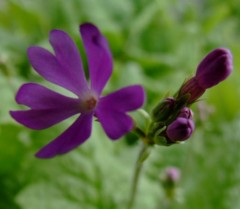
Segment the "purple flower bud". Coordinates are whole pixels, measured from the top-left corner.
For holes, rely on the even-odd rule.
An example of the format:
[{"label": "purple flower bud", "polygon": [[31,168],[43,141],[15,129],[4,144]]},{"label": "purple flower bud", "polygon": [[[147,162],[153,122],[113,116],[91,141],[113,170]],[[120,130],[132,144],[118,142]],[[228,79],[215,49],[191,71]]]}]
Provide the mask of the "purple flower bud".
[{"label": "purple flower bud", "polygon": [[180,170],[178,168],[174,167],[169,167],[165,170],[166,180],[170,182],[175,182],[175,183],[179,181],[180,179]]},{"label": "purple flower bud", "polygon": [[173,190],[174,189],[176,188],[177,184],[179,181],[181,177],[181,173],[179,169],[175,167],[169,167],[164,170],[165,171],[161,174],[160,178],[162,185],[165,189],[165,193],[166,191],[169,196],[170,196],[174,195]]},{"label": "purple flower bud", "polygon": [[180,89],[178,94],[178,98],[180,98],[184,96],[188,95],[187,99],[187,103],[190,104],[194,102],[204,94],[205,90],[205,89],[200,86],[196,78],[197,77],[194,77],[184,83]]},{"label": "purple flower bud", "polygon": [[208,54],[201,62],[198,67],[196,72],[196,76],[195,76],[198,83],[202,88],[206,89],[216,85],[220,82],[224,80],[229,76],[232,71],[233,66],[232,63],[232,56],[231,52],[227,49],[223,48],[217,48]]},{"label": "purple flower bud", "polygon": [[195,126],[193,121],[194,120],[181,117],[179,117],[175,120],[167,127],[166,134],[170,142],[174,142],[172,143],[179,141],[183,141],[189,138],[194,130]]},{"label": "purple flower bud", "polygon": [[202,60],[197,69],[196,74],[196,75],[184,83],[180,89],[177,97],[180,98],[184,96],[188,95],[187,99],[187,103],[190,104],[194,102],[201,96],[202,96],[206,89],[207,89],[216,85],[220,82],[224,80],[229,76],[232,71],[233,66],[232,65],[232,57],[231,52],[227,49],[221,48],[217,48],[211,52]]},{"label": "purple flower bud", "polygon": [[193,115],[193,113],[191,109],[187,107],[183,107],[180,111],[178,117],[182,117],[188,119],[192,119]]}]

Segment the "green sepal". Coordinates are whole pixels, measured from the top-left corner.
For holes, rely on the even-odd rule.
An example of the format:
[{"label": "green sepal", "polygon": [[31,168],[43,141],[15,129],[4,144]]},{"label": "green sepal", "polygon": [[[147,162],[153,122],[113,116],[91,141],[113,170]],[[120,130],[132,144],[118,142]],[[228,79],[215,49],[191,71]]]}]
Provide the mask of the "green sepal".
[{"label": "green sepal", "polygon": [[167,137],[161,136],[156,136],[154,139],[154,143],[158,145],[165,146],[169,146],[170,145],[166,138]]},{"label": "green sepal", "polygon": [[140,135],[140,137],[143,137],[147,135],[148,130],[151,123],[151,118],[149,114],[143,109],[138,109],[137,111],[130,113],[131,116],[134,122],[134,129],[136,130],[132,130],[138,135]]}]

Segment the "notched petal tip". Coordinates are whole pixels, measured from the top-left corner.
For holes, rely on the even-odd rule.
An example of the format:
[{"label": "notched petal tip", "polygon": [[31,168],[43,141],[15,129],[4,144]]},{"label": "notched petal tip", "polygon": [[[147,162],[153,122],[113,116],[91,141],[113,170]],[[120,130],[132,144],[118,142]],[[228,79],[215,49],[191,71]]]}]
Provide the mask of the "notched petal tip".
[{"label": "notched petal tip", "polygon": [[98,28],[93,24],[91,23],[85,23],[81,25],[80,26],[80,32],[82,36],[87,36],[90,42],[96,47],[104,48],[108,50],[107,51],[109,50],[108,47],[107,41],[105,39]]},{"label": "notched petal tip", "polygon": [[26,83],[21,86],[20,87],[17,92],[15,97],[15,101],[18,102],[16,103],[22,105],[23,104],[22,100],[22,96],[25,90],[27,84]]},{"label": "notched petal tip", "polygon": [[57,29],[54,29],[50,31],[49,34],[49,41],[53,47],[54,45],[54,43],[59,41],[59,38],[64,37],[66,39],[70,39],[68,34],[65,32],[61,30]]},{"label": "notched petal tip", "polygon": [[[38,124],[38,121],[34,120],[34,118],[35,117],[31,117],[31,112],[35,112],[31,110],[17,110],[15,111],[11,111],[9,112],[11,116],[14,120],[20,124],[21,124],[30,129],[38,130],[42,130],[46,128],[50,127],[50,125],[46,124],[41,125],[41,120]],[[31,119],[33,118],[33,120]]]},{"label": "notched petal tip", "polygon": [[10,111],[9,112],[10,116],[17,122],[20,124],[21,124],[30,129],[39,130],[41,130],[44,129],[39,127],[35,124],[30,124],[32,123],[27,121],[29,120],[25,119],[24,114],[30,110],[12,110]]},{"label": "notched petal tip", "polygon": [[68,45],[72,45],[72,41],[68,34],[64,31],[57,29],[53,29],[55,30],[51,30],[49,33],[49,41],[53,47],[54,49],[54,45],[58,45],[55,43],[61,42],[61,39],[65,39],[66,42],[70,44]]},{"label": "notched petal tip", "polygon": [[108,44],[107,40],[97,27],[90,23],[85,23],[80,26],[80,31],[84,46],[87,56],[89,71],[91,83],[91,89],[93,89],[99,96],[110,77],[112,73],[113,63],[111,51]]},{"label": "notched petal tip", "polygon": [[80,26],[80,31],[81,35],[85,35],[84,34],[91,38],[92,41],[93,39],[94,44],[101,35],[100,31],[99,30],[96,26],[91,23],[85,23],[81,25]]},{"label": "notched petal tip", "polygon": [[[28,107],[32,106],[26,103],[26,98],[31,98],[31,96],[29,96],[29,92],[31,88],[31,91],[33,91],[36,89],[33,90],[33,89],[36,85],[40,85],[32,82],[28,82],[30,83],[25,83],[21,85],[17,92],[15,98],[15,102],[16,100],[17,104],[24,105]],[[33,93],[36,95],[36,92]]]},{"label": "notched petal tip", "polygon": [[31,45],[33,46],[28,47],[27,50],[27,56],[28,56],[30,63],[32,58],[32,57],[41,50],[43,50],[43,48],[42,47]]},{"label": "notched petal tip", "polygon": [[61,34],[68,35],[65,31],[57,29],[54,29],[49,32],[49,37],[52,37],[50,36]]}]

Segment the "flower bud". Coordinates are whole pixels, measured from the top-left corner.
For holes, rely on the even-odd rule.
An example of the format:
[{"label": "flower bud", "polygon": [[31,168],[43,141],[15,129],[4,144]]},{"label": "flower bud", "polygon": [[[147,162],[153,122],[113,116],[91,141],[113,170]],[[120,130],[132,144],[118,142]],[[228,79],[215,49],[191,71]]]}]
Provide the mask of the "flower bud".
[{"label": "flower bud", "polygon": [[175,167],[168,167],[161,173],[160,180],[161,182],[163,187],[167,190],[170,190],[175,188],[181,177],[181,173],[179,169]]},{"label": "flower bud", "polygon": [[153,109],[152,114],[153,120],[158,122],[167,120],[171,115],[174,108],[175,103],[175,99],[170,97],[168,98],[167,98],[162,101]]},{"label": "flower bud", "polygon": [[233,66],[232,65],[232,56],[231,52],[227,49],[223,48],[217,48],[211,52],[202,60],[197,69],[196,74],[196,79],[199,85],[200,86],[204,89],[206,89],[216,85],[220,82],[224,80],[229,76],[232,71]]},{"label": "flower bud", "polygon": [[207,89],[216,85],[220,82],[224,80],[229,76],[232,71],[233,66],[232,65],[232,57],[231,52],[227,49],[221,48],[217,48],[208,54],[201,62],[197,68],[196,75],[190,79],[185,82],[180,89],[177,96],[177,99],[181,98],[187,95],[188,95],[187,99],[187,103],[190,104],[197,100],[200,96],[202,96],[206,89]]},{"label": "flower bud", "polygon": [[168,167],[165,171],[165,178],[167,182],[168,180],[168,182],[173,184],[178,182],[180,179],[180,170],[178,168],[172,167]]},{"label": "flower bud", "polygon": [[182,118],[192,119],[193,115],[193,113],[191,109],[187,107],[183,107],[180,111],[178,117],[184,117]]},{"label": "flower bud", "polygon": [[[202,88],[199,84],[196,78],[197,77],[194,77],[184,83],[180,89],[178,93],[178,98],[181,98],[185,96],[187,101],[188,104],[192,104],[194,102],[203,95],[206,89]],[[187,94],[188,96],[187,98],[186,96]]]},{"label": "flower bud", "polygon": [[174,143],[175,142],[179,141],[183,141],[189,138],[194,130],[195,126],[193,121],[194,120],[181,117],[179,117],[171,123],[167,128],[166,133],[167,136],[169,141]]}]

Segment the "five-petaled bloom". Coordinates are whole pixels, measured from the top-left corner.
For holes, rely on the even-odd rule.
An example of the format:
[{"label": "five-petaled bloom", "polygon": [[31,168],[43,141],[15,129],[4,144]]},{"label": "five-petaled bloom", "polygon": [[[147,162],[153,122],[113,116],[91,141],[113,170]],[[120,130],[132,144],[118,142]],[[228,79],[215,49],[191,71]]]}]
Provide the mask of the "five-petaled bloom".
[{"label": "five-petaled bloom", "polygon": [[28,49],[28,55],[30,62],[35,70],[43,77],[47,80],[64,88],[74,93],[78,98],[71,98],[55,92],[37,83],[28,83],[21,86],[16,96],[17,103],[28,106],[30,109],[26,110],[12,111],[10,113],[13,118],[18,122],[32,129],[41,130],[56,124],[73,115],[80,113],[80,115],[72,125],[64,132],[54,140],[41,149],[36,155],[38,158],[49,158],[66,153],[75,148],[87,140],[91,134],[93,116],[97,117],[108,137],[114,140],[121,137],[133,128],[133,122],[131,118],[126,112],[135,110],[143,105],[145,94],[143,88],[139,85],[134,85],[123,88],[106,96],[101,96],[102,90],[111,76],[113,67],[112,56],[107,42],[105,38],[95,26],[89,23],[86,23],[80,26],[80,31],[87,56],[91,83],[88,85],[85,77],[80,54],[75,44],[72,40],[65,32],[58,30],[54,30],[50,32],[50,41],[55,53],[54,55],[48,51],[41,47],[33,46]]}]

